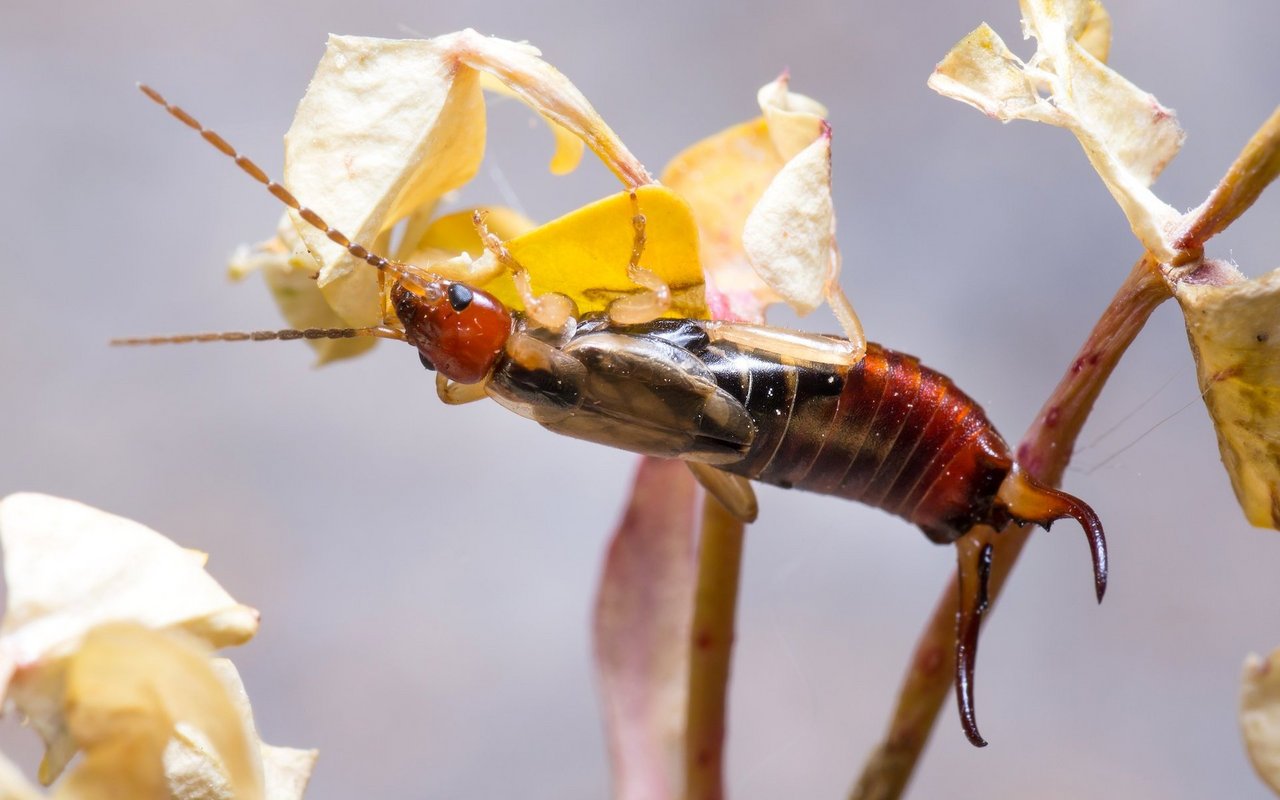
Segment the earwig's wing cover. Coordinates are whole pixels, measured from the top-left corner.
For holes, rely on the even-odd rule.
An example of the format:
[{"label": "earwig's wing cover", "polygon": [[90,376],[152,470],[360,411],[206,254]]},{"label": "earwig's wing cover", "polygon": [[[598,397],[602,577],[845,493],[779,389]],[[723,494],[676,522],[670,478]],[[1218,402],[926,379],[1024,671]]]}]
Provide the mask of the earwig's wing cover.
[{"label": "earwig's wing cover", "polygon": [[693,354],[660,340],[606,333],[579,337],[563,349],[585,366],[578,411],[553,425],[557,432],[651,455],[688,458],[714,463],[731,463],[741,458],[756,432],[749,414],[737,401],[718,387],[710,371]]},{"label": "earwig's wing cover", "polygon": [[1259,777],[1275,792],[1280,793],[1280,649],[1264,658],[1251,654],[1244,664],[1239,704],[1239,724],[1250,760]]},{"label": "earwig's wing cover", "polygon": [[1182,306],[1206,406],[1215,425],[1221,455],[1242,509],[1252,525],[1280,529],[1280,269],[1253,280],[1245,280],[1227,265],[1218,264],[1234,282],[1218,285],[1182,283],[1175,294]]},{"label": "earwig's wing cover", "polygon": [[1033,120],[1067,128],[1078,138],[1090,161],[1126,215],[1133,230],[1146,249],[1162,261],[1171,261],[1176,251],[1170,229],[1180,215],[1147,188],[1179,150],[1184,136],[1171,111],[1103,63],[1109,52],[1110,18],[1097,0],[1022,0],[1024,33],[1039,40],[1036,55],[1026,63],[1018,59],[988,25],[982,25],[957,44],[937,66],[928,85],[940,93],[969,104],[1002,121],[1017,119]]}]

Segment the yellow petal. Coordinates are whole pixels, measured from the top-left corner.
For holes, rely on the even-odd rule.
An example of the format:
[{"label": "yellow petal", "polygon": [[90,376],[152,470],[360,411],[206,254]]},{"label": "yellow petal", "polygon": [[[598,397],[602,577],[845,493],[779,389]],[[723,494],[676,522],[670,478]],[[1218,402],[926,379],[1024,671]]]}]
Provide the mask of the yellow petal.
[{"label": "yellow petal", "polygon": [[1259,777],[1275,792],[1280,793],[1280,650],[1275,650],[1266,659],[1251,654],[1244,664],[1239,704],[1239,724],[1250,760]]},{"label": "yellow petal", "polygon": [[[233,257],[228,267],[231,278],[238,280],[255,271],[260,271],[287,324],[294,329],[346,327],[347,323],[333,311],[317,285],[318,262],[309,254],[286,214],[275,238],[250,248],[241,248]],[[317,355],[317,366],[362,354],[370,349],[378,340],[371,338],[318,339],[306,341]]]},{"label": "yellow petal", "polygon": [[164,754],[176,729],[212,752],[225,771],[225,787],[231,797],[254,800],[262,797],[261,777],[256,768],[247,733],[222,682],[210,665],[207,648],[188,636],[155,631],[132,623],[114,623],[97,627],[86,635],[79,650],[70,657],[66,673],[65,710],[68,727],[85,756],[60,787],[57,796],[85,800],[92,798],[165,798],[169,796],[164,764]]},{"label": "yellow petal", "polygon": [[831,194],[830,137],[824,134],[787,163],[772,181],[747,219],[743,233],[743,245],[752,265],[765,282],[800,314],[809,313],[823,301],[827,287],[836,277],[837,261],[834,236],[835,219]]},{"label": "yellow petal", "polygon": [[467,209],[435,218],[410,251],[409,263],[422,266],[422,260],[415,255],[425,250],[431,250],[450,254],[467,253],[473,257],[478,257],[485,251],[473,221],[475,210],[483,212],[488,230],[503,241],[508,241],[529,232],[536,227],[535,223],[515,210],[499,206],[482,206]]},{"label": "yellow petal", "polygon": [[[610,302],[638,288],[627,273],[633,242],[632,210],[628,193],[622,192],[591,204],[506,242],[511,254],[529,270],[534,293],[559,292],[575,300],[581,312],[604,311]],[[640,264],[666,281],[672,291],[673,307],[667,316],[705,318],[707,314],[703,291],[702,269],[699,262],[697,230],[689,206],[676,194],[664,186],[652,185],[638,188],[640,211],[645,216],[648,241]],[[482,287],[513,308],[522,306],[509,273],[504,272]]]},{"label": "yellow petal", "polygon": [[1217,434],[1221,456],[1244,513],[1252,525],[1280,529],[1280,269],[1253,280],[1244,280],[1224,265],[1218,265],[1229,270],[1227,280],[1238,279],[1226,285],[1179,285],[1176,296],[1182,306],[1197,365],[1199,382]]},{"label": "yellow petal", "polygon": [[[549,167],[551,174],[562,175],[570,173],[580,164],[584,149],[584,142],[571,131],[541,113],[539,114],[552,132],[555,142],[555,149]],[[481,73],[481,88],[505,96],[525,101],[523,97],[490,73]]]}]

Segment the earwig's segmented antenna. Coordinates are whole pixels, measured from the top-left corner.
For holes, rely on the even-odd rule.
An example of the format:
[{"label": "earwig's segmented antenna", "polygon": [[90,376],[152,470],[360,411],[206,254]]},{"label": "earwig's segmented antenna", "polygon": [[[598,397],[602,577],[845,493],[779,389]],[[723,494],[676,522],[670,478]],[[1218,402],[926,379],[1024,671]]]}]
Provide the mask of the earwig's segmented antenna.
[{"label": "earwig's segmented antenna", "polygon": [[199,133],[205,140],[221,152],[234,160],[239,167],[254,179],[265,186],[271,194],[296,212],[311,225],[324,233],[331,240],[344,248],[353,256],[362,260],[381,271],[388,270],[403,274],[403,266],[372,252],[362,245],[352,241],[344,234],[331,226],[316,212],[304,206],[282,185],[274,181],[255,163],[241,154],[216,132],[203,126],[200,122],[180,107],[171,104],[158,92],[146,84],[138,83],[138,88],[148,97],[185,125]]},{"label": "earwig's segmented antenna", "polygon": [[385,327],[363,328],[318,328],[241,332],[216,332],[157,336],[116,338],[110,341],[111,346],[136,346],[170,344],[203,343],[225,341],[231,342],[252,341],[342,339],[366,337],[372,337],[405,341],[405,335],[402,331]]}]

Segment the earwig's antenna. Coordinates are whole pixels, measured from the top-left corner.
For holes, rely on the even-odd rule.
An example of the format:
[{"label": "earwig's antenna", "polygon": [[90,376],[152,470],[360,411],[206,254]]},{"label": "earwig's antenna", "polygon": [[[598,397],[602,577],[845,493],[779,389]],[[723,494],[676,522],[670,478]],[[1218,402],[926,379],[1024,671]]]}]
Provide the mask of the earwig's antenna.
[{"label": "earwig's antenna", "polygon": [[170,344],[202,343],[224,341],[249,341],[343,339],[365,337],[372,337],[405,341],[405,334],[398,330],[385,327],[370,327],[366,328],[317,328],[243,332],[217,332],[158,336],[117,338],[110,341],[111,346],[136,346]]},{"label": "earwig's antenna", "polygon": [[331,226],[316,212],[304,206],[282,185],[274,181],[255,163],[241,154],[216,132],[203,126],[200,122],[180,107],[171,104],[158,92],[146,84],[138,83],[140,91],[188,127],[196,131],[208,142],[224,154],[233,159],[240,168],[254,179],[265,186],[271,194],[296,212],[311,225],[322,232],[331,240],[344,248],[353,256],[363,260],[380,271],[388,270],[405,275],[403,265],[389,260],[352,241],[344,234]]}]

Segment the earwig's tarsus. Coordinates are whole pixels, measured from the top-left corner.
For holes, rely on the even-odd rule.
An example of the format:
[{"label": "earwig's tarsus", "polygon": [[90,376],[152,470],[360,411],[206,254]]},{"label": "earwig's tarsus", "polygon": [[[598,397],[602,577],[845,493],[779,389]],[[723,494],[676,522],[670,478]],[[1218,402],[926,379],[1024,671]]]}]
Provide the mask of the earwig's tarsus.
[{"label": "earwig's tarsus", "polygon": [[1015,467],[1001,485],[997,500],[1011,519],[1022,524],[1035,523],[1048,530],[1053,521],[1069,517],[1075,519],[1082,527],[1090,543],[1097,601],[1101,603],[1107,585],[1108,565],[1107,549],[1103,527],[1096,513],[1084,502],[1070,494],[1043,486]]},{"label": "earwig's tarsus", "polygon": [[974,678],[978,640],[982,619],[989,606],[989,583],[992,563],[993,547],[991,543],[973,536],[965,536],[957,541],[959,588],[959,602],[957,616],[956,673],[955,687],[962,725],[969,742],[977,747],[985,747],[987,743],[980,734],[976,722],[974,698]]},{"label": "earwig's tarsus", "polygon": [[643,289],[638,292],[621,297],[610,304],[608,312],[611,319],[620,324],[644,324],[660,317],[670,309],[672,302],[670,287],[659,275],[639,265],[647,243],[646,218],[640,208],[637,192],[633,189],[629,194],[632,213],[633,237],[631,256],[627,268],[628,278]]}]

